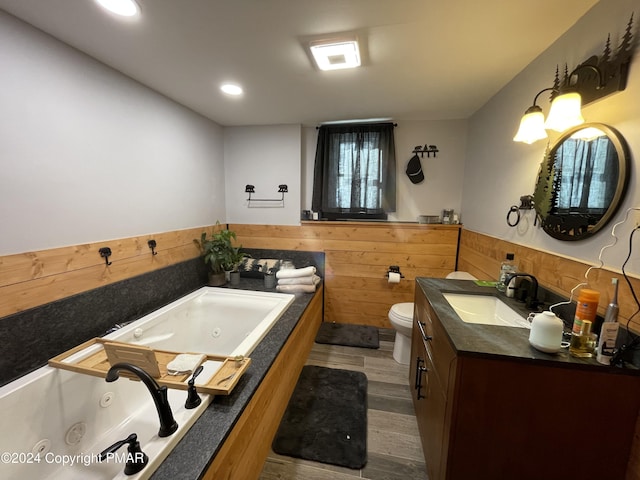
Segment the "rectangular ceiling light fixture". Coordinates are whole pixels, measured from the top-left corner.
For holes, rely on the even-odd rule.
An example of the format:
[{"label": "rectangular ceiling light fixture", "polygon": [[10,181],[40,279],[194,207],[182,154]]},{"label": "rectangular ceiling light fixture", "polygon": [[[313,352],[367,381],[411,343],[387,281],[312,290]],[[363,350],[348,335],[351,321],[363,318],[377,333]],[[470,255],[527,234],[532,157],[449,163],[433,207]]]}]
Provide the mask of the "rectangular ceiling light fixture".
[{"label": "rectangular ceiling light fixture", "polygon": [[324,70],[331,70],[353,68],[360,66],[361,62],[358,44],[356,37],[336,38],[326,40],[321,40],[310,42],[310,49],[313,56],[319,69]]}]

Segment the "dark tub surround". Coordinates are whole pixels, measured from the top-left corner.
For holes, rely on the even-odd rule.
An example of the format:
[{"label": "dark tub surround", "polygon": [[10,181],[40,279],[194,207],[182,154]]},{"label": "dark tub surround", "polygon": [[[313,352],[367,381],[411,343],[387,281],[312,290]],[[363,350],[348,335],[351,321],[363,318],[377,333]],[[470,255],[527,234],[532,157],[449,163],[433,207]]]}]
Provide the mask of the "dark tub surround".
[{"label": "dark tub surround", "polygon": [[[151,477],[156,480],[215,478],[257,478],[269,451],[271,442],[322,320],[323,289],[321,284],[314,294],[299,294],[250,355],[252,362],[229,396],[217,396]],[[184,263],[79,295],[38,308],[37,314],[25,312],[2,319],[5,336],[14,332],[5,325],[19,316],[21,322],[31,322],[38,331],[37,345],[50,343],[52,336],[47,328],[51,323],[65,330],[81,330],[77,335],[61,335],[70,346],[64,346],[59,338],[50,353],[30,352],[6,340],[5,345],[12,345],[13,357],[27,359],[35,370],[50,358],[105,331],[116,323],[136,319],[206,284],[207,273],[201,257]],[[315,252],[297,252],[296,256],[286,251],[256,251],[256,254],[270,253],[276,258],[293,260],[297,267],[313,265],[321,272],[324,265],[324,254]],[[263,279],[242,278],[236,289],[265,291]],[[87,319],[90,328],[77,328],[78,318]]]},{"label": "dark tub surround", "polygon": [[[525,328],[464,323],[444,297],[443,292],[497,295],[526,316],[528,312],[522,304],[506,298],[492,287],[479,287],[472,281],[419,278],[417,282],[409,380],[430,480],[466,480],[470,478],[517,478],[521,480],[559,479],[568,477],[592,480],[603,478],[621,480],[625,478],[640,405],[640,370],[601,365],[596,360],[571,357],[566,350],[557,354],[547,354],[534,349],[528,342],[529,330]],[[567,445],[568,440],[576,439],[580,457],[589,461],[571,461]]]},{"label": "dark tub surround", "polygon": [[[207,284],[207,269],[202,259],[198,257],[186,261],[33,308],[0,318],[0,341],[3,346],[3,354],[0,358],[0,386],[18,378],[46,364],[49,359],[94,337],[101,336],[114,325],[133,321]],[[297,267],[314,265],[324,278],[324,253],[250,249],[245,250],[254,257],[265,256],[272,258],[291,259]]]}]

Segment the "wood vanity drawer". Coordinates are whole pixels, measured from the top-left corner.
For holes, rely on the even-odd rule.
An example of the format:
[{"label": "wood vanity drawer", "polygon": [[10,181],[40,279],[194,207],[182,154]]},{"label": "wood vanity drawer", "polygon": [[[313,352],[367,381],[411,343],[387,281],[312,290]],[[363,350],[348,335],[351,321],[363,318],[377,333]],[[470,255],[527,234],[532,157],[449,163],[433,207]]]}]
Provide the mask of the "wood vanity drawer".
[{"label": "wood vanity drawer", "polygon": [[416,315],[414,328],[418,329],[424,342],[426,351],[429,356],[444,392],[448,390],[451,366],[456,356],[454,351],[443,328],[428,302],[424,301],[419,301],[416,305]]}]

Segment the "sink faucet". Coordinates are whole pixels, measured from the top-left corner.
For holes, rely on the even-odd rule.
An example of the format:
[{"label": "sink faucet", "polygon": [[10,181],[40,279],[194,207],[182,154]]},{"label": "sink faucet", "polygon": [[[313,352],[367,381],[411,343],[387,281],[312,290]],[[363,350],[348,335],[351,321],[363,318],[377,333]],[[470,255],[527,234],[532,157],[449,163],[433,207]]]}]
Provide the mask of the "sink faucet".
[{"label": "sink faucet", "polygon": [[525,273],[516,273],[512,274],[509,274],[505,279],[504,283],[508,286],[513,279],[517,277],[528,277],[531,281],[531,285],[527,292],[526,303],[526,307],[534,309],[540,304],[539,300],[537,299],[538,291],[538,282],[536,278],[531,274]]},{"label": "sink faucet", "polygon": [[112,366],[107,373],[106,378],[106,382],[112,382],[118,379],[120,370],[126,370],[136,375],[145,385],[151,394],[157,410],[160,422],[159,437],[167,437],[174,433],[177,429],[178,425],[174,419],[168,399],[166,386],[160,387],[154,379],[143,369],[135,365],[122,362]]}]

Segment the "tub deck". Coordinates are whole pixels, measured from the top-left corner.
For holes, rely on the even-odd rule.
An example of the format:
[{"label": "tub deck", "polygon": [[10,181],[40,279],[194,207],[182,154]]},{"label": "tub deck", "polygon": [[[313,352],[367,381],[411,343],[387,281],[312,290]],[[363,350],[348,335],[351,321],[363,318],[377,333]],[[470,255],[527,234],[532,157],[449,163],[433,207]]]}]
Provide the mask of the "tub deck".
[{"label": "tub deck", "polygon": [[[321,285],[315,294],[297,295],[293,302],[251,354],[252,364],[230,395],[216,397],[152,476],[152,480],[198,479],[235,478],[249,479],[258,477],[270,448],[271,441],[314,339],[322,318],[323,289]],[[250,290],[265,291],[262,279],[243,278],[238,288]],[[270,409],[266,413],[260,406]],[[259,424],[260,432],[254,431]],[[244,469],[241,473],[236,469]]]}]

